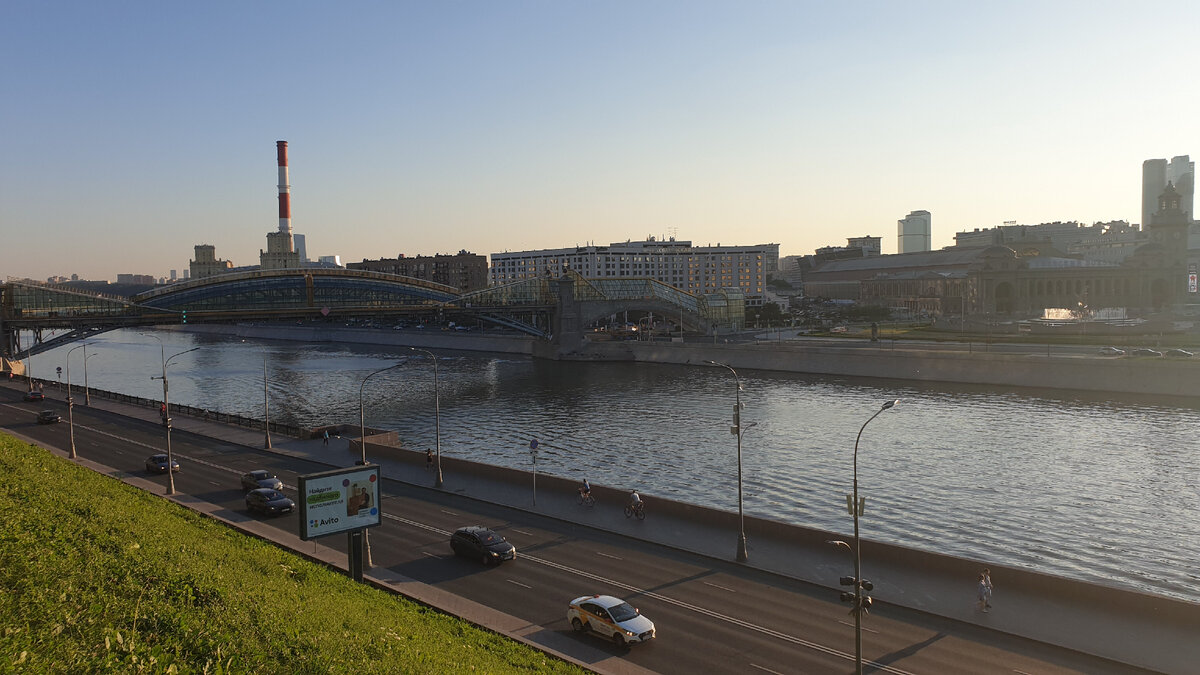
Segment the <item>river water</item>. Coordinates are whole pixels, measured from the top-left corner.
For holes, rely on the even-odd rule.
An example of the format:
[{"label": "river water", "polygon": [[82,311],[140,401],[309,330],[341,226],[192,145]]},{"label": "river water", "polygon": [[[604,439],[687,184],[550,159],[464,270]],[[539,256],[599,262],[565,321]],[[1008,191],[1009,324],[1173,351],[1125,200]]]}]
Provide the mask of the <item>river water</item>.
[{"label": "river water", "polygon": [[[851,490],[853,448],[860,427],[890,398],[901,402],[869,423],[859,443],[859,485],[867,501],[861,527],[866,538],[1200,602],[1200,452],[1200,400],[818,376],[747,370],[741,375],[743,480],[746,513],[849,535],[853,527],[844,496]],[[529,440],[539,440],[538,471],[604,484],[736,512],[737,437],[730,433],[736,390],[732,373],[721,367],[541,361],[519,356],[438,351],[442,450],[444,454],[529,470]],[[255,341],[160,331],[166,355],[197,348],[172,360],[169,375],[171,401],[262,418],[265,361],[273,420],[309,426],[358,422],[361,385],[367,426],[397,431],[405,447],[422,450],[435,444],[434,378],[431,359],[398,347]],[[132,331],[115,331],[96,338],[88,349],[89,386],[151,398],[162,398],[160,342]],[[34,376],[53,378],[67,347],[34,358]],[[83,383],[81,349],[72,355],[72,381]],[[406,359],[406,364],[363,381],[366,374]]]}]

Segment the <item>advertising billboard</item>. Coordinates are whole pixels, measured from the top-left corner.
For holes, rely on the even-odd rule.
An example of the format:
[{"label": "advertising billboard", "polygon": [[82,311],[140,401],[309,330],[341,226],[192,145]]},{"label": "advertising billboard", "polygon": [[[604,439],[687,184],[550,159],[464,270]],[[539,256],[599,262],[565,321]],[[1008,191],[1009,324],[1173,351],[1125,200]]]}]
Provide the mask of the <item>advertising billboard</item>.
[{"label": "advertising billboard", "polygon": [[299,535],[302,541],[379,525],[381,520],[379,466],[368,465],[298,476],[299,494]]}]

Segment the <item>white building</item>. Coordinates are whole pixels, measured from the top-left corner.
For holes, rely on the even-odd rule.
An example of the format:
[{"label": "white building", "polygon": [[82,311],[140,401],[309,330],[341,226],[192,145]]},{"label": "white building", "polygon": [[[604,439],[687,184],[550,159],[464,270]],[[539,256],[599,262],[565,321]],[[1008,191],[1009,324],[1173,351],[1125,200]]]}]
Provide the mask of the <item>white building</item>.
[{"label": "white building", "polygon": [[778,264],[778,244],[762,244],[751,246],[692,246],[691,241],[677,241],[673,238],[660,241],[651,236],[646,241],[615,243],[605,246],[590,246],[532,251],[493,253],[490,257],[489,284],[498,285],[546,275],[557,277],[565,266],[588,278],[650,278],[697,295],[712,293],[724,288],[739,287],[745,296],[747,306],[762,305],[768,273],[773,275]]},{"label": "white building", "polygon": [[931,251],[931,215],[929,211],[920,210],[911,212],[906,218],[898,221],[898,253],[902,254]]}]

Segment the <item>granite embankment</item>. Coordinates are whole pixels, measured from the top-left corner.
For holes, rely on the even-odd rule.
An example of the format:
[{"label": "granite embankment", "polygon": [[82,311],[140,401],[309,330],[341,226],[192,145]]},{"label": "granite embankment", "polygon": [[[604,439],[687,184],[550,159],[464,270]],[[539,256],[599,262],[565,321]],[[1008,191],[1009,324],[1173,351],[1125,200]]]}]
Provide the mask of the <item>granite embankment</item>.
[{"label": "granite embankment", "polygon": [[257,339],[385,345],[529,355],[534,357],[579,360],[698,364],[712,359],[739,368],[817,374],[972,384],[1172,396],[1200,396],[1200,358],[1191,361],[1160,359],[1115,359],[1076,354],[1019,354],[906,347],[901,341],[870,349],[858,344],[848,347],[803,341],[713,343],[702,338],[685,342],[584,342],[578,350],[561,356],[551,343],[524,336],[467,332],[367,329],[301,325],[194,325],[181,330]]}]

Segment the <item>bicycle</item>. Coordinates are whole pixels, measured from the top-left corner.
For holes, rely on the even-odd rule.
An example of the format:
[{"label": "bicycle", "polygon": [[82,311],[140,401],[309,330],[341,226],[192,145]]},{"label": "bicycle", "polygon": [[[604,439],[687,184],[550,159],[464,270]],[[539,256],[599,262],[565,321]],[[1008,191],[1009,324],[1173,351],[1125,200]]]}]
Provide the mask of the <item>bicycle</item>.
[{"label": "bicycle", "polygon": [[645,510],[644,503],[640,502],[635,505],[627,505],[624,509],[625,518],[630,518],[636,515],[638,520],[645,520]]},{"label": "bicycle", "polygon": [[595,505],[595,498],[590,492],[586,493],[580,490],[578,498],[578,503],[585,506],[592,507]]}]

